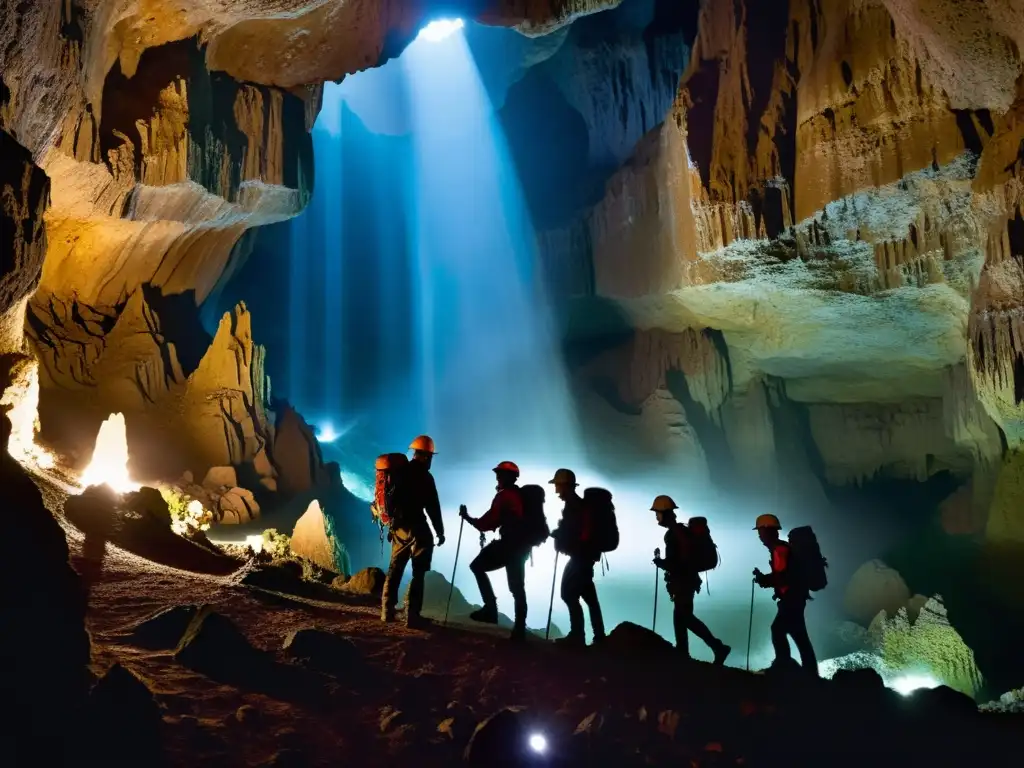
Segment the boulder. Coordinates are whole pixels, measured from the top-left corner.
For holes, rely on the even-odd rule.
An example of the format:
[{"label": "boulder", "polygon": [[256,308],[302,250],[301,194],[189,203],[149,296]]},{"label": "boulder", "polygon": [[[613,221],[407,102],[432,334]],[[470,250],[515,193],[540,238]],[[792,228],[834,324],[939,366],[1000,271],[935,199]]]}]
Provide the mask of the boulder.
[{"label": "boulder", "polygon": [[663,637],[651,630],[631,622],[621,622],[608,635],[603,647],[614,652],[638,656],[670,652],[674,652],[674,646]]},{"label": "boulder", "polygon": [[844,610],[854,620],[866,626],[883,609],[890,617],[906,604],[911,596],[910,590],[900,574],[880,560],[867,561],[857,569],[848,583],[844,596]]},{"label": "boulder", "polygon": [[198,611],[208,606],[182,605],[164,609],[138,622],[131,630],[127,639],[132,645],[153,650],[168,650],[176,648]]},{"label": "boulder", "polygon": [[291,549],[293,553],[335,573],[344,571],[336,562],[334,541],[329,537],[325,516],[317,500],[313,500],[297,522],[291,537]]},{"label": "boulder", "polygon": [[382,569],[375,567],[369,567],[358,572],[336,588],[351,594],[378,598],[382,597],[384,582],[386,575]]},{"label": "boulder", "polygon": [[96,764],[109,765],[165,765],[162,746],[162,734],[163,718],[161,709],[148,686],[138,675],[119,664],[114,664],[92,689],[89,699],[89,733],[93,740],[94,747],[91,751]]},{"label": "boulder", "polygon": [[362,671],[362,655],[351,640],[342,635],[311,627],[291,631],[286,635],[282,648],[288,656],[302,661],[311,668],[339,677],[352,678]]},{"label": "boulder", "polygon": [[504,708],[479,723],[476,727],[463,754],[465,762],[472,766],[515,765],[527,764],[527,738],[525,722],[518,708]]},{"label": "boulder", "polygon": [[941,685],[934,688],[924,688],[916,690],[906,696],[906,700],[912,705],[925,713],[936,717],[949,716],[964,717],[978,715],[978,708],[976,702],[969,696],[945,685]]},{"label": "boulder", "polygon": [[223,487],[232,488],[238,485],[237,473],[234,467],[230,466],[214,466],[208,470],[202,483],[203,487],[209,490],[216,490]]},{"label": "boulder", "polygon": [[250,490],[240,487],[234,487],[229,492],[230,494],[241,498],[248,510],[250,519],[255,519],[259,517],[260,513],[260,507],[253,494]]},{"label": "boulder", "polygon": [[259,684],[258,676],[271,664],[268,654],[253,647],[244,635],[231,620],[213,611],[210,606],[203,606],[193,618],[173,653],[175,659],[190,668],[211,676],[226,674],[235,679],[248,679]]},{"label": "boulder", "polygon": [[149,487],[143,487],[138,490],[123,494],[121,500],[121,508],[158,523],[170,527],[171,523],[170,511],[167,502],[159,490]]},{"label": "boulder", "polygon": [[[220,522],[224,524],[239,524],[248,523],[258,515],[258,508],[253,500],[257,515],[253,515],[249,505],[244,497],[237,492],[245,489],[235,488],[221,496],[218,503],[221,515]],[[250,492],[244,491],[250,496]]]},{"label": "boulder", "polygon": [[864,693],[868,692],[875,693],[881,693],[885,691],[885,685],[882,677],[876,669],[868,667],[853,669],[839,668],[832,677],[832,682],[848,691]]}]

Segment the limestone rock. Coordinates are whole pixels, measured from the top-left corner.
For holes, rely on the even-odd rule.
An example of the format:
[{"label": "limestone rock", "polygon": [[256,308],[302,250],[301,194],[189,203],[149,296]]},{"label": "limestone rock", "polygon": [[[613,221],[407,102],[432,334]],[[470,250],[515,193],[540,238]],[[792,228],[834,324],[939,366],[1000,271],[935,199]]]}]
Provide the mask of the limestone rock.
[{"label": "limestone rock", "polygon": [[164,765],[162,742],[163,713],[153,694],[145,682],[135,673],[119,664],[114,664],[92,689],[89,699],[89,717],[90,735],[94,742],[94,757],[100,764],[117,765],[147,764],[152,765]]},{"label": "limestone rock", "polygon": [[382,595],[385,577],[385,573],[378,567],[370,567],[361,570],[354,574],[342,584],[338,588],[351,594],[374,597],[379,599]]},{"label": "limestone rock", "polygon": [[318,501],[313,500],[297,522],[291,536],[291,551],[296,555],[307,559],[325,569],[337,573],[344,571],[335,560],[335,544],[328,535],[325,517]]},{"label": "limestone rock", "polygon": [[46,243],[43,215],[47,208],[50,194],[50,181],[46,175],[32,160],[31,153],[4,130],[0,130],[0,250],[5,255],[0,271],[0,354],[21,351],[23,346],[23,315],[26,302],[36,288],[41,274]]},{"label": "limestone rock", "polygon": [[166,608],[139,622],[131,630],[128,636],[131,643],[140,647],[155,650],[168,650],[176,648],[195,615],[208,606],[184,605]]},{"label": "limestone rock", "polygon": [[236,487],[231,489],[220,497],[218,503],[221,514],[221,518],[219,522],[227,524],[243,524],[259,518],[260,509],[252,493],[246,489]]},{"label": "limestone rock", "polygon": [[626,654],[655,654],[671,652],[675,649],[670,642],[651,630],[631,622],[621,622],[608,633],[604,647],[614,652]]},{"label": "limestone rock", "polygon": [[[5,514],[5,533],[16,543],[4,557],[4,571],[11,584],[31,578],[31,589],[12,589],[4,604],[9,630],[4,632],[5,651],[18,660],[5,671],[5,687],[19,703],[8,716],[8,733],[13,735],[5,751],[12,764],[64,764],[74,761],[86,736],[77,719],[85,705],[90,677],[91,646],[85,623],[86,597],[82,579],[69,562],[69,550],[63,529],[44,504],[37,485],[8,454],[6,445],[0,445],[0,491]],[[53,729],[53,722],[63,722],[67,729]]]},{"label": "limestone rock", "polygon": [[223,487],[232,488],[236,487],[238,483],[237,474],[235,468],[230,466],[216,466],[210,468],[207,472],[202,483],[203,487],[211,491],[215,491]]},{"label": "limestone rock", "polygon": [[983,681],[972,651],[949,622],[941,596],[932,596],[922,608],[916,620],[911,621],[906,608],[901,608],[891,619],[881,612],[871,627],[878,638],[880,655],[887,669],[901,673],[914,673],[926,669],[938,680],[954,689],[972,697],[980,691]]},{"label": "limestone rock", "polygon": [[291,631],[284,640],[283,649],[288,656],[302,661],[314,668],[341,678],[353,679],[361,674],[363,663],[362,656],[352,641],[343,636],[316,628],[309,627]]},{"label": "limestone rock", "polygon": [[844,595],[844,610],[853,619],[867,626],[878,613],[883,610],[889,615],[895,615],[898,610],[906,605],[911,596],[910,590],[898,572],[890,568],[880,560],[872,560],[860,566],[850,579]]},{"label": "limestone rock", "polygon": [[226,524],[240,524],[248,522],[251,518],[249,509],[243,498],[233,492],[229,492],[221,496],[218,503],[221,515],[219,522]]},{"label": "limestone rock", "polygon": [[226,671],[237,677],[255,675],[268,663],[267,654],[253,647],[231,620],[213,611],[211,607],[205,605],[195,615],[174,650],[174,657],[188,667],[207,674],[215,674]]},{"label": "limestone rock", "polygon": [[328,485],[329,479],[320,449],[311,426],[292,408],[286,406],[278,410],[274,431],[273,453],[278,471],[277,486],[281,492],[292,494],[304,493],[315,487]]}]

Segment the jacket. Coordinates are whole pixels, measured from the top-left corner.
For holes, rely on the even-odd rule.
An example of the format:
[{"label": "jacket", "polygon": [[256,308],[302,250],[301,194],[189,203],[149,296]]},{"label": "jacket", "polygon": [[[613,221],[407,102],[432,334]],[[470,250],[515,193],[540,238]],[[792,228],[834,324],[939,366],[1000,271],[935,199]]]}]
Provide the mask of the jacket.
[{"label": "jacket", "polygon": [[444,536],[444,528],[436,485],[433,477],[428,468],[421,461],[411,460],[403,477],[398,506],[400,514],[402,528],[413,529],[422,526],[428,517],[437,536]]},{"label": "jacket", "polygon": [[489,509],[476,523],[476,527],[479,531],[484,532],[499,530],[503,539],[516,533],[523,519],[524,513],[523,503],[517,486],[500,489],[495,496]]},{"label": "jacket", "polygon": [[676,522],[666,530],[664,539],[665,545],[665,556],[664,560],[665,580],[670,587],[687,587],[699,592],[702,581],[697,571],[692,567],[691,560],[689,530],[684,523]]},{"label": "jacket", "polygon": [[596,552],[593,543],[593,538],[591,512],[584,503],[581,497],[573,497],[566,502],[558,525],[551,535],[554,540],[557,550],[572,557],[585,557],[596,562],[600,557],[600,553]]},{"label": "jacket", "polygon": [[785,540],[779,540],[770,551],[770,560],[771,572],[764,575],[763,584],[773,588],[776,599],[780,599],[787,596],[808,598],[807,589],[802,589],[793,581],[793,573],[791,568],[792,552],[790,545]]}]

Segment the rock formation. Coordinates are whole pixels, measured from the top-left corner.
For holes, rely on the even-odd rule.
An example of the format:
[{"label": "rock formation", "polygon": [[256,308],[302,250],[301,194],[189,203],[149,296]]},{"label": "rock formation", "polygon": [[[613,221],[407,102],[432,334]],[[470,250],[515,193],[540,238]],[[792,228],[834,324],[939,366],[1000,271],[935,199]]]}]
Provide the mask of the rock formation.
[{"label": "rock formation", "polygon": [[[971,515],[1001,516],[988,506],[1004,447],[1018,447],[1024,413],[1019,322],[1024,294],[1020,209],[1024,187],[1024,105],[1020,56],[1006,24],[1024,19],[1019,2],[994,2],[956,17],[949,2],[926,14],[895,1],[863,3],[703,3],[693,50],[669,118],[639,142],[631,158],[608,181],[604,200],[539,238],[546,258],[561,264],[561,294],[576,297],[571,330],[592,352],[581,372],[583,383],[633,409],[666,376],[686,381],[690,393],[668,385],[709,458],[717,441],[748,483],[766,475],[748,470],[750,454],[772,452],[781,428],[778,405],[788,403],[800,411],[818,452],[816,474],[828,485],[855,484],[882,475],[923,480],[943,470],[975,480]],[[685,332],[713,338],[718,363],[697,373],[671,353],[649,354]],[[595,375],[594,347],[604,345],[605,374]],[[617,318],[610,329],[597,321],[608,314],[609,298]],[[700,426],[709,416],[719,436]],[[967,17],[976,36],[961,31]],[[762,417],[749,410],[763,400]],[[620,381],[607,383],[612,368]]]}]

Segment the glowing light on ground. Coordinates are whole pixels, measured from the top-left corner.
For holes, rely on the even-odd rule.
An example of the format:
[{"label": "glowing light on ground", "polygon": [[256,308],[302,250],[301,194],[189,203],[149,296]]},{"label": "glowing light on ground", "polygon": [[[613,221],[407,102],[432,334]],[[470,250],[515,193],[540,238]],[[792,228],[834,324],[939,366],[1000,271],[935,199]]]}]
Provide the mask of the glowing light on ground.
[{"label": "glowing light on ground", "polygon": [[125,417],[120,413],[115,413],[103,422],[99,429],[91,461],[81,477],[80,485],[83,490],[89,486],[106,484],[119,493],[123,493],[138,490],[141,486],[130,479],[128,468],[128,450]]},{"label": "glowing light on ground", "polygon": [[331,443],[338,439],[340,435],[329,422],[321,426],[316,435],[318,442],[323,443]]},{"label": "glowing light on ground", "polygon": [[39,428],[38,412],[39,394],[38,363],[33,361],[23,367],[4,394],[0,403],[9,407],[7,415],[12,425],[12,431],[8,445],[8,453],[22,465],[43,469],[51,469],[55,464],[54,457],[47,451],[36,444],[35,438]]},{"label": "glowing light on ground", "polygon": [[262,534],[257,534],[255,535],[248,535],[245,540],[246,544],[256,553],[262,552],[263,546],[263,538]]},{"label": "glowing light on ground", "polygon": [[931,689],[939,687],[943,683],[928,675],[903,675],[891,680],[886,686],[904,696],[909,695],[917,690],[924,689]]},{"label": "glowing light on ground", "polygon": [[463,19],[457,18],[455,19],[439,19],[431,22],[421,30],[418,37],[430,42],[438,42],[446,38],[464,27]]},{"label": "glowing light on ground", "polygon": [[542,734],[536,733],[529,736],[529,747],[535,752],[542,755],[547,749],[547,740]]}]

